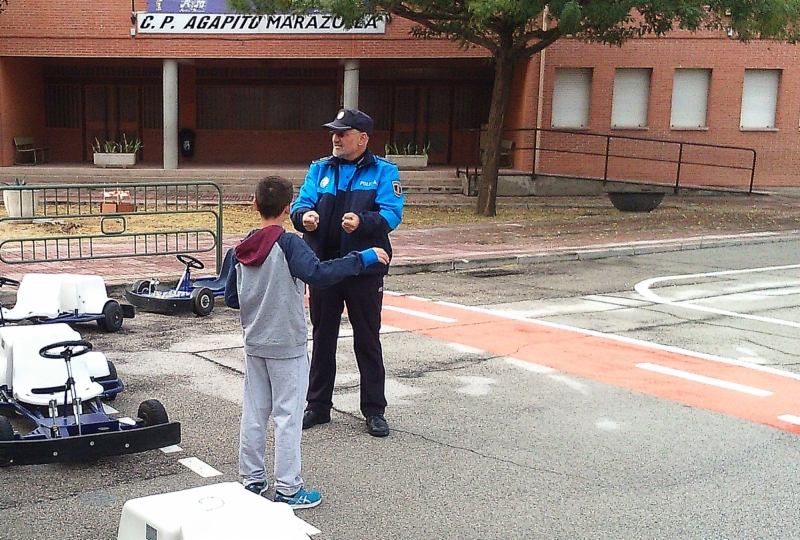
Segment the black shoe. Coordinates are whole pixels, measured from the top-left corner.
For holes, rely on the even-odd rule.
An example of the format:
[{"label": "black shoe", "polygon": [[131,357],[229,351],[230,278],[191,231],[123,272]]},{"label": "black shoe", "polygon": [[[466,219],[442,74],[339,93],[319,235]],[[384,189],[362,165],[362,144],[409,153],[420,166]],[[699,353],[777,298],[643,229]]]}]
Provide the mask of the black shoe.
[{"label": "black shoe", "polygon": [[367,430],[370,435],[377,437],[384,437],[388,436],[390,432],[388,424],[385,419],[383,414],[379,414],[367,417],[366,422]]},{"label": "black shoe", "polygon": [[303,420],[302,429],[305,430],[319,424],[329,423],[331,419],[330,414],[325,415],[311,410],[305,410],[303,416]]}]

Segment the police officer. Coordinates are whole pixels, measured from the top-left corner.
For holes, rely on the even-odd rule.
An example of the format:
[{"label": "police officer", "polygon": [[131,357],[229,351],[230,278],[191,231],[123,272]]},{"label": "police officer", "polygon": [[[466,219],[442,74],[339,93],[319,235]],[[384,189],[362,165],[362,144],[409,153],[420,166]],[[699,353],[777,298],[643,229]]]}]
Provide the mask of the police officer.
[{"label": "police officer", "polygon": [[[401,223],[404,198],[396,165],[372,154],[367,147],[374,125],[372,118],[358,110],[344,109],[339,111],[334,120],[324,125],[331,133],[333,150],[331,156],[312,162],[298,196],[291,209],[291,218],[295,227],[322,261],[337,258],[353,251],[379,246],[392,255],[388,234]],[[306,408],[303,419],[303,429],[329,422],[336,369],[336,352],[342,313],[346,305],[353,332],[354,350],[361,378],[360,395],[360,409],[365,418],[368,433],[379,438],[389,435],[389,427],[384,415],[386,406],[385,389],[385,371],[379,333],[380,328],[384,277],[388,271],[388,265],[376,264],[357,276],[347,278],[335,285],[324,289],[310,287],[309,309],[313,330],[313,346]]]}]

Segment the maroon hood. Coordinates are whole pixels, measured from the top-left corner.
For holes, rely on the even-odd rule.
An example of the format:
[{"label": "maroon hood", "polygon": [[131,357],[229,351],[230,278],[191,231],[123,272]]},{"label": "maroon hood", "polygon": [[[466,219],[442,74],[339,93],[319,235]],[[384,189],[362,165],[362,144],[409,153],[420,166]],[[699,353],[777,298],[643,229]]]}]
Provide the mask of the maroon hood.
[{"label": "maroon hood", "polygon": [[236,260],[246,266],[259,266],[263,264],[277,240],[284,232],[283,226],[275,225],[271,225],[255,231],[239,243],[234,249]]}]

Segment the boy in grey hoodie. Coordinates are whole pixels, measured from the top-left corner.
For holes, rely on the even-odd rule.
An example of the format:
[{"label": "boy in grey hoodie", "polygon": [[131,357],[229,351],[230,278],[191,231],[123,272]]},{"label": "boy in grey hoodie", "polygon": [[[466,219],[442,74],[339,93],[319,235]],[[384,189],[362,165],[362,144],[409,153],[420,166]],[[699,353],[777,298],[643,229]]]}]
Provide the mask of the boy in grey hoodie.
[{"label": "boy in grey hoodie", "polygon": [[267,423],[271,413],[274,424],[275,454],[274,460],[275,501],[287,503],[294,508],[311,508],[322,502],[320,492],[305,490],[301,476],[301,451],[302,418],[308,384],[309,364],[307,345],[307,328],[304,299],[306,283],[319,287],[329,286],[348,276],[356,275],[368,266],[380,262],[387,265],[390,257],[382,248],[375,248],[350,253],[342,258],[321,262],[300,236],[285,231],[282,225],[288,217],[293,195],[293,184],[285,178],[272,176],[261,180],[256,188],[254,206],[260,215],[261,228],[253,231],[234,248],[234,265],[226,280],[225,305],[239,310],[243,328],[245,361],[245,380],[239,451],[239,471],[247,490],[263,496],[268,486],[264,461]]}]

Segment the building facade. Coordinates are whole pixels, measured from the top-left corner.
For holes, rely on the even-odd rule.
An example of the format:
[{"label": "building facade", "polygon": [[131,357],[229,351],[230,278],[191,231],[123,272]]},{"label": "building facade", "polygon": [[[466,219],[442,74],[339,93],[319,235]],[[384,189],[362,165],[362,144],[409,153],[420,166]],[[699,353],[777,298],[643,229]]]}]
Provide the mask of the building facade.
[{"label": "building facade", "polygon": [[[326,15],[296,17],[226,14],[225,0],[135,0],[102,5],[81,0],[58,10],[38,0],[12,0],[0,17],[0,167],[14,163],[14,137],[29,136],[51,148],[54,163],[91,163],[94,141],[140,138],[143,144],[140,159],[155,166],[304,164],[329,152],[329,140],[319,132],[340,105],[357,106],[372,115],[377,123],[371,147],[381,154],[385,143],[430,145],[429,163],[455,166],[474,158],[474,131],[486,121],[494,72],[488,52],[479,48],[465,49],[448,40],[418,40],[409,35],[411,24],[404,20],[370,21],[348,32]],[[754,148],[757,158],[755,186],[797,185],[795,166],[800,156],[800,79],[795,46],[770,42],[739,43],[723,33],[691,34],[678,31],[667,38],[634,40],[618,48],[563,39],[517,68],[504,137],[516,143],[511,158],[514,168],[560,173],[564,163],[584,165],[588,176],[597,176],[596,165],[585,153],[549,157],[534,151],[544,135],[531,142],[532,128]],[[720,150],[723,162],[744,159]],[[191,135],[191,149],[180,146]]]}]

